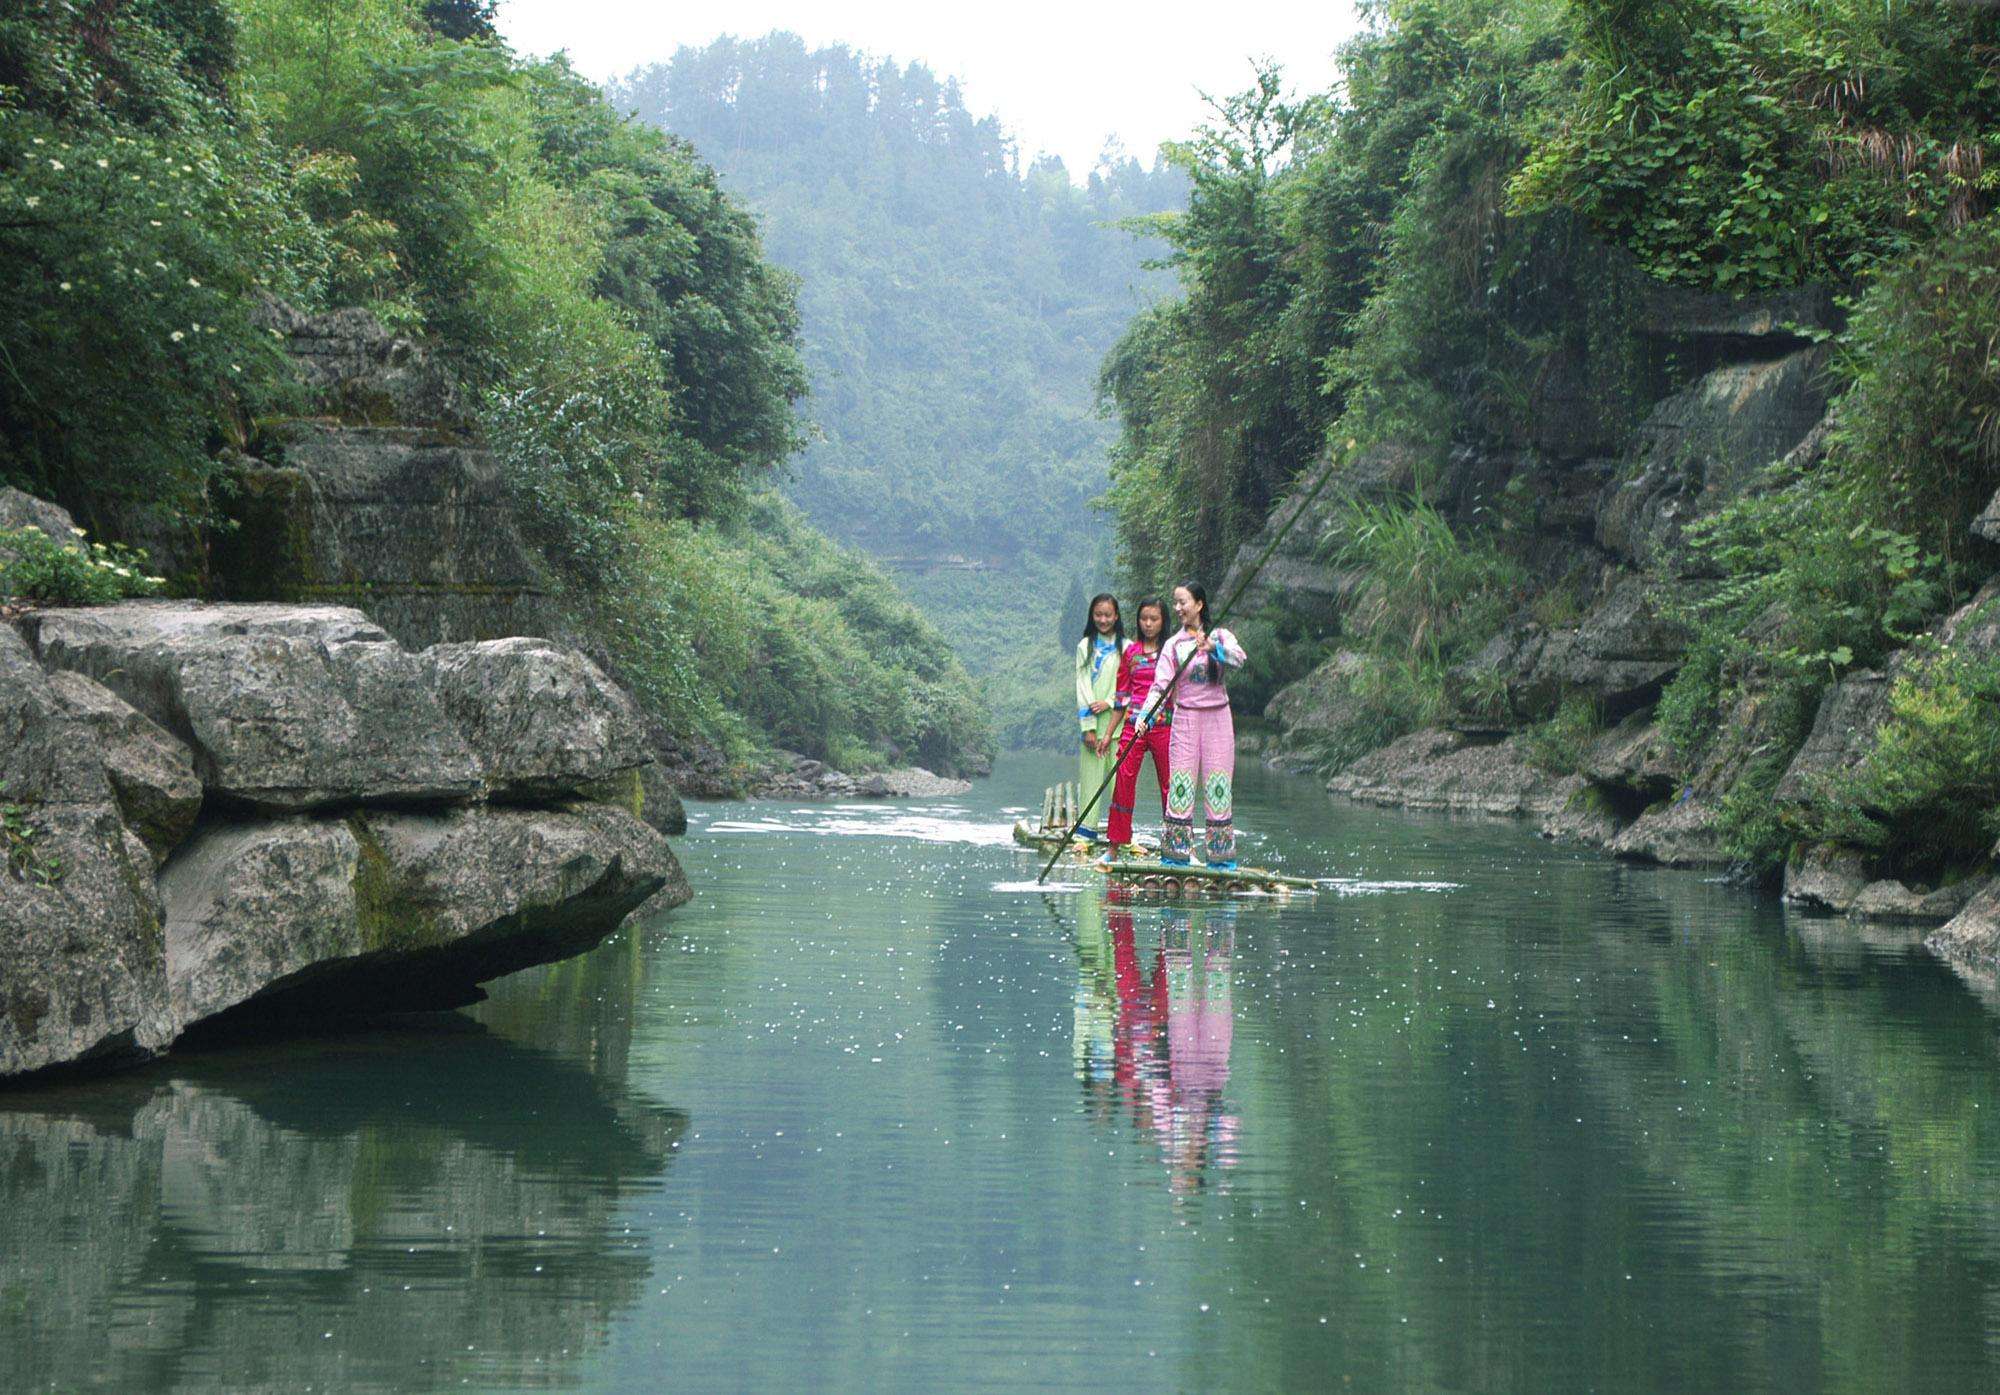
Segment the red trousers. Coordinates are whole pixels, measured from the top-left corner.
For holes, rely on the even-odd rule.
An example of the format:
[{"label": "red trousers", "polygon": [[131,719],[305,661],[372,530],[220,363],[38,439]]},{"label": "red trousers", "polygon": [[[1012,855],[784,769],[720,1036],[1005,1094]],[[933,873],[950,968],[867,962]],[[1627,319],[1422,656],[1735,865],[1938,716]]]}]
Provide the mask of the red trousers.
[{"label": "red trousers", "polygon": [[1169,775],[1169,746],[1171,723],[1152,727],[1143,739],[1134,742],[1130,725],[1123,730],[1109,818],[1106,827],[1106,837],[1111,843],[1128,844],[1132,841],[1138,777],[1147,753],[1151,752],[1153,765],[1159,786],[1162,812],[1164,817]]}]

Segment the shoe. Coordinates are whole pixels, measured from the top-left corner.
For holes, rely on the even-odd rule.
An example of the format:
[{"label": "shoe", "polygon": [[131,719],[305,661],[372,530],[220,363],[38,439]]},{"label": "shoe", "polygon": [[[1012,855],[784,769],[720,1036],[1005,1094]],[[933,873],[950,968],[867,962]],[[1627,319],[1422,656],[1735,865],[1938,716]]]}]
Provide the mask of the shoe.
[{"label": "shoe", "polygon": [[1161,866],[1170,867],[1189,867],[1193,865],[1190,859],[1167,856],[1163,854],[1160,859]]},{"label": "shoe", "polygon": [[1211,861],[1206,864],[1209,870],[1221,872],[1232,872],[1238,870],[1238,864],[1234,859],[1222,861]]}]

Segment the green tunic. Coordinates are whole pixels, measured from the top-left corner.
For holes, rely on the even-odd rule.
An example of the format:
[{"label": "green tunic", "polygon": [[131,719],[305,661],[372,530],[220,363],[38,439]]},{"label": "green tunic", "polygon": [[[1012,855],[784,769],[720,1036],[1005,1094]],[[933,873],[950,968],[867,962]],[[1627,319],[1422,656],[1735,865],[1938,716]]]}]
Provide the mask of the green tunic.
[{"label": "green tunic", "polygon": [[[1089,711],[1092,702],[1114,703],[1121,655],[1116,642],[1093,636],[1079,641],[1075,657],[1077,709],[1081,735],[1092,733],[1108,735],[1118,724],[1122,712],[1113,705],[1097,715]],[[1116,757],[1115,745],[1100,756],[1085,746],[1080,747],[1079,800],[1087,803],[1110,776]],[[1109,813],[1108,803],[1112,792],[1107,788],[1084,822],[1084,830],[1094,832],[1102,826]]]}]

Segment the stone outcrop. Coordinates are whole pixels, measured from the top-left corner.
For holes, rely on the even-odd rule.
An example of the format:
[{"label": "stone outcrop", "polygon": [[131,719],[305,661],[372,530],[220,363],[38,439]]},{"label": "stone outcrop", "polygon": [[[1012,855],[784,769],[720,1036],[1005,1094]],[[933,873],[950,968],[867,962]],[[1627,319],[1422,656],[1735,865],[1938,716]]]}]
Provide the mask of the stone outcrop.
[{"label": "stone outcrop", "polygon": [[1529,621],[1516,621],[1493,638],[1478,655],[1452,672],[1449,687],[1456,704],[1468,716],[1498,717],[1511,722],[1550,713],[1571,694],[1588,698],[1605,717],[1616,720],[1651,705],[1680,664],[1688,638],[1685,626],[1662,616],[1647,579],[1629,572],[1615,579],[1604,596],[1574,628],[1552,630]]},{"label": "stone outcrop", "polygon": [[137,1059],[164,1046],[173,1036],[166,991],[162,915],[154,884],[152,856],[121,818],[88,725],[64,707],[18,633],[0,624],[0,855],[0,1077],[80,1061]]},{"label": "stone outcrop", "polygon": [[1719,367],[1655,407],[1626,451],[1623,464],[1601,496],[1596,521],[1596,540],[1609,552],[1648,570],[1686,574],[1695,561],[1681,544],[1685,527],[1751,488],[1758,473],[1793,450],[1822,421],[1827,403],[1822,351],[1807,347],[1774,359],[1758,359]]},{"label": "stone outcrop", "polygon": [[1353,733],[1369,719],[1369,710],[1354,689],[1368,662],[1364,654],[1342,649],[1314,669],[1310,674],[1278,691],[1270,700],[1263,715],[1276,734],[1264,754],[1265,763],[1277,769],[1298,772],[1320,765],[1324,751],[1337,750],[1352,743]]},{"label": "stone outcrop", "polygon": [[1931,950],[1960,967],[1990,976],[2000,961],[2000,877],[1994,877],[1981,884],[1958,912],[1924,942]]},{"label": "stone outcrop", "polygon": [[1507,816],[1548,816],[1566,809],[1584,788],[1578,777],[1553,777],[1532,764],[1519,737],[1496,743],[1477,741],[1463,733],[1432,729],[1414,733],[1356,761],[1329,781],[1328,790],[1358,802],[1420,809]]},{"label": "stone outcrop", "polygon": [[[167,556],[165,570],[200,576],[204,594],[226,600],[355,606],[408,649],[536,635],[587,655],[616,678],[610,655],[592,644],[590,628],[558,598],[537,550],[522,533],[516,500],[498,460],[475,427],[446,355],[385,328],[364,311],[347,308],[309,317],[273,302],[264,311],[268,325],[281,335],[307,389],[307,414],[267,425],[258,458],[237,457],[223,498],[233,525],[209,536],[199,558]],[[721,798],[741,793],[742,776],[712,747],[678,745],[649,723],[647,745],[660,767],[644,777],[651,805],[669,830],[684,828],[676,788]]]},{"label": "stone outcrop", "polygon": [[393,803],[471,798],[480,789],[482,773],[465,736],[444,712],[430,684],[430,669],[359,612],[333,607],[301,608],[171,602],[130,602],[108,608],[46,611],[27,620],[28,633],[46,667],[86,674],[187,743],[208,797],[258,810],[284,812],[368,802]]},{"label": "stone outcrop", "polygon": [[203,791],[188,747],[100,684],[80,673],[57,671],[49,674],[49,690],[69,715],[86,728],[95,745],[123,821],[145,844],[159,862],[188,834],[202,805]]},{"label": "stone outcrop", "polygon": [[129,602],[96,610],[36,610],[0,633],[0,815],[6,843],[0,911],[0,1077],[86,1061],[139,1059],[220,1015],[286,1017],[452,1005],[477,999],[481,981],[592,947],[642,903],[654,914],[688,898],[687,884],[661,835],[638,817],[648,752],[630,701],[580,654],[529,638],[408,651],[358,612],[341,608]]},{"label": "stone outcrop", "polygon": [[1852,907],[1873,880],[1866,857],[1856,850],[1835,845],[1813,845],[1802,850],[1788,862],[1784,873],[1783,898],[1787,903],[1807,908],[1844,913]]},{"label": "stone outcrop", "polygon": [[477,806],[424,813],[369,810],[338,818],[304,818],[207,828],[170,863],[159,882],[167,918],[168,972],[176,1021],[184,1026],[261,998],[267,1014],[341,1009],[362,1014],[477,1000],[478,981],[588,949],[670,881],[686,900],[686,886],[657,832],[619,810],[583,805],[560,813],[511,807]]},{"label": "stone outcrop", "polygon": [[636,797],[638,768],[651,763],[638,713],[630,698],[581,654],[543,639],[518,637],[473,643],[439,644],[423,652],[431,687],[447,716],[468,739],[490,797],[509,799],[550,799],[602,788],[624,776],[624,787]]}]

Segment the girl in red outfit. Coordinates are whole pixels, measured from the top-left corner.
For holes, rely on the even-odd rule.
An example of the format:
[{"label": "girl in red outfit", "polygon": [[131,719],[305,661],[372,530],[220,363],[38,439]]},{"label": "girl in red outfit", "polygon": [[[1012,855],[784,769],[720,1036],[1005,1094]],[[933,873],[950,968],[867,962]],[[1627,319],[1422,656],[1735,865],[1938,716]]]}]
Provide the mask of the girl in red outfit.
[{"label": "girl in red outfit", "polygon": [[[1114,858],[1132,842],[1137,783],[1146,756],[1150,751],[1164,813],[1168,786],[1171,709],[1156,714],[1149,730],[1135,741],[1129,721],[1122,729],[1119,761],[1105,833],[1111,846],[1106,858]],[[1116,706],[1131,718],[1144,702],[1152,686],[1165,631],[1165,607],[1156,599],[1141,602],[1135,615],[1140,638],[1127,646],[1121,658],[1116,691]]]}]

